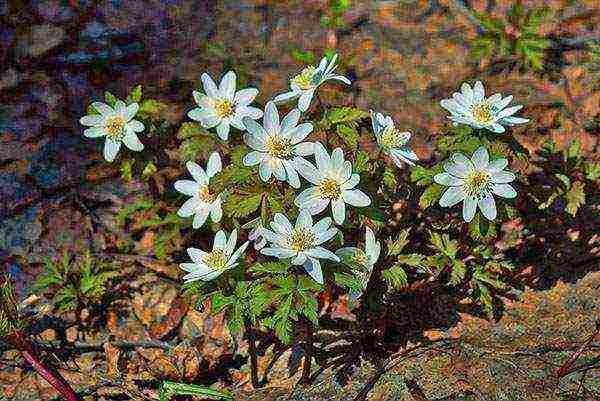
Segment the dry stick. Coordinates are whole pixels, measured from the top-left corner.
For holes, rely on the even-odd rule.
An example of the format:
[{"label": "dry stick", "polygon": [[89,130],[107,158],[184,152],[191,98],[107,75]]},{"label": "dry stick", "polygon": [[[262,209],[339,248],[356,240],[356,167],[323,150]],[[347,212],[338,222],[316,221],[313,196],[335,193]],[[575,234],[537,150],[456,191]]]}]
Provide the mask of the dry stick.
[{"label": "dry stick", "polygon": [[304,384],[310,384],[311,380],[311,366],[313,351],[313,327],[311,322],[307,318],[302,318],[305,323],[306,333],[304,352],[305,350],[305,355],[301,381]]},{"label": "dry stick", "polygon": [[40,361],[34,345],[22,332],[14,332],[12,340],[21,353],[25,360],[34,368],[36,372],[68,401],[79,401],[80,399],[65,379],[57,372],[55,372],[47,367]]},{"label": "dry stick", "polygon": [[248,341],[251,372],[251,378],[252,384],[255,389],[260,387],[260,384],[258,376],[258,362],[256,346],[256,338],[254,329],[249,321],[245,320],[245,329]]}]

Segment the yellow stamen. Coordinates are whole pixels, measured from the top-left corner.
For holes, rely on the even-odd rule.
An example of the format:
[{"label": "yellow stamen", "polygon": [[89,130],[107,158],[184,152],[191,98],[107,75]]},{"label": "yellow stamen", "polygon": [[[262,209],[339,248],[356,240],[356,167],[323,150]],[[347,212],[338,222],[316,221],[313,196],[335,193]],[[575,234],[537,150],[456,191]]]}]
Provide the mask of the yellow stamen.
[{"label": "yellow stamen", "polygon": [[267,136],[266,147],[268,151],[272,156],[280,158],[290,158],[293,153],[293,149],[291,143],[289,139],[274,135]]},{"label": "yellow stamen", "polygon": [[114,140],[121,140],[124,135],[124,131],[125,121],[123,117],[119,116],[115,116],[107,119],[105,123],[105,129],[107,137]]},{"label": "yellow stamen", "polygon": [[483,124],[490,123],[493,119],[492,110],[490,105],[486,103],[477,104],[472,106],[472,112],[474,120],[480,123],[485,123]]},{"label": "yellow stamen", "polygon": [[215,196],[214,194],[210,192],[210,188],[207,186],[202,186],[198,192],[198,197],[199,195],[200,199],[206,203],[211,203],[215,200]]},{"label": "yellow stamen", "polygon": [[489,187],[491,182],[491,178],[490,174],[486,171],[475,171],[467,177],[466,191],[469,196],[481,196]]},{"label": "yellow stamen", "polygon": [[217,114],[220,118],[224,118],[233,116],[234,112],[234,104],[230,101],[226,99],[216,101],[214,107]]},{"label": "yellow stamen", "polygon": [[380,144],[385,148],[396,148],[405,145],[405,141],[402,140],[397,129],[390,126],[385,130],[380,137]]},{"label": "yellow stamen", "polygon": [[326,178],[319,184],[318,188],[321,198],[335,199],[339,199],[341,195],[341,185],[336,181],[330,178]]},{"label": "yellow stamen", "polygon": [[204,256],[203,261],[206,265],[215,270],[224,270],[227,265],[227,260],[224,252],[220,249],[216,249],[209,253]]},{"label": "yellow stamen", "polygon": [[299,86],[301,89],[306,90],[311,89],[314,85],[312,81],[317,69],[313,66],[308,66],[301,71],[301,73],[292,78],[291,82]]},{"label": "yellow stamen", "polygon": [[310,231],[305,229],[295,229],[291,235],[291,239],[290,248],[296,251],[302,251],[312,247],[316,239],[314,234]]}]

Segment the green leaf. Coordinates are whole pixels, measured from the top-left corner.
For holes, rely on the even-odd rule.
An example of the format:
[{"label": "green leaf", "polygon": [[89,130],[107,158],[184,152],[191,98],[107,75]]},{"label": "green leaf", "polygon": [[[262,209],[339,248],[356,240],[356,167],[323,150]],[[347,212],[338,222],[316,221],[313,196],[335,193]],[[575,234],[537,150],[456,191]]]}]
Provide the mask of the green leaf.
[{"label": "green leaf", "polygon": [[341,137],[352,150],[354,150],[358,147],[359,134],[356,128],[349,126],[345,124],[337,125],[336,130],[337,134]]},{"label": "green leaf", "polygon": [[411,228],[406,228],[401,231],[394,240],[386,240],[387,248],[387,256],[396,256],[400,254],[409,241],[408,238]]},{"label": "green leaf", "polygon": [[230,194],[227,199],[223,204],[223,209],[226,215],[230,217],[238,218],[246,216],[257,210],[260,206],[263,198],[263,193],[258,193],[256,194],[245,195],[235,194]]},{"label": "green leaf", "polygon": [[357,210],[359,214],[365,216],[374,221],[384,223],[388,220],[387,219],[386,214],[381,210],[375,207],[361,207],[363,208],[358,208]]},{"label": "green leaf", "polygon": [[250,272],[259,273],[279,274],[283,274],[287,273],[290,267],[290,263],[283,261],[273,261],[269,262],[258,262],[252,265],[249,270]]},{"label": "green leaf", "polygon": [[417,267],[421,266],[423,262],[424,256],[419,254],[407,254],[403,255],[399,255],[397,258],[397,263],[403,265],[407,265],[413,267]]},{"label": "green leaf", "polygon": [[599,180],[600,176],[600,162],[591,162],[585,164],[584,167],[586,179],[593,181]]},{"label": "green leaf", "polygon": [[421,196],[419,200],[419,205],[422,209],[426,209],[440,199],[444,190],[444,187],[436,183],[435,183],[426,188],[426,189]]},{"label": "green leaf", "polygon": [[433,178],[436,172],[432,169],[428,169],[420,165],[416,165],[411,168],[410,177],[411,182],[415,183],[419,186],[423,186],[428,185],[433,183]]},{"label": "green leaf", "polygon": [[580,156],[581,146],[581,141],[577,138],[575,138],[570,144],[569,148],[567,150],[567,154],[566,152],[567,159],[574,159]]},{"label": "green leaf", "polygon": [[334,280],[336,284],[343,288],[348,288],[355,291],[362,291],[362,285],[359,279],[354,275],[343,273],[336,272],[334,275]]},{"label": "green leaf", "polygon": [[369,117],[370,114],[368,112],[352,107],[341,107],[339,108],[333,108],[329,110],[326,117],[328,121],[332,124],[336,124],[348,122],[353,122]]},{"label": "green leaf", "polygon": [[291,55],[294,60],[301,63],[310,64],[314,64],[316,59],[314,53],[311,51],[302,51],[296,49],[292,51]]},{"label": "green leaf", "polygon": [[142,85],[136,85],[132,90],[126,100],[127,105],[134,103],[138,103],[141,101],[142,95]]},{"label": "green leaf", "polygon": [[131,182],[133,179],[133,165],[135,161],[131,159],[123,159],[121,162],[120,166],[121,178],[126,182]]},{"label": "green leaf", "polygon": [[458,241],[454,240],[450,240],[449,234],[440,234],[436,232],[430,231],[430,243],[432,248],[437,250],[450,259],[455,259],[458,249]]},{"label": "green leaf", "polygon": [[356,159],[353,167],[355,172],[360,174],[361,173],[370,170],[369,159],[369,155],[365,152],[361,150],[359,150],[356,155]]},{"label": "green leaf", "polygon": [[450,284],[454,285],[458,285],[459,284],[464,280],[466,273],[466,266],[463,261],[458,260],[454,260],[452,266],[451,276],[450,280]]},{"label": "green leaf", "polygon": [[144,117],[148,117],[157,118],[163,109],[167,108],[169,106],[164,103],[154,99],[145,99],[141,104],[139,109],[138,114]]},{"label": "green leaf", "polygon": [[381,271],[382,278],[390,288],[397,289],[401,289],[405,288],[408,284],[408,278],[406,273],[402,266],[398,264],[396,264],[388,269]]},{"label": "green leaf", "polygon": [[235,302],[235,298],[232,296],[224,296],[221,292],[217,292],[211,295],[211,313],[215,314],[220,312],[227,307],[231,305]]},{"label": "green leaf", "polygon": [[571,216],[575,217],[579,208],[585,204],[586,199],[586,195],[584,189],[584,184],[579,181],[575,181],[571,187],[570,190],[565,193],[565,197],[567,202],[565,209]]},{"label": "green leaf", "polygon": [[147,163],[142,172],[142,177],[143,179],[147,179],[155,175],[158,170],[156,166],[153,162],[152,163],[151,161]]},{"label": "green leaf", "polygon": [[220,391],[214,390],[208,387],[197,385],[167,381],[163,381],[159,393],[159,401],[170,401],[172,396],[177,395],[184,395],[201,396],[202,398],[206,398],[214,400],[234,400],[232,396]]},{"label": "green leaf", "polygon": [[105,102],[110,106],[114,108],[117,101],[118,100],[111,92],[107,91],[105,93],[104,92]]},{"label": "green leaf", "polygon": [[396,177],[394,170],[386,166],[386,167],[383,174],[383,183],[391,190],[395,190],[397,186],[397,182]]},{"label": "green leaf", "polygon": [[289,344],[291,337],[292,324],[290,317],[293,295],[288,295],[279,305],[272,316],[264,319],[264,324],[268,327],[274,329],[277,336],[284,344]]}]

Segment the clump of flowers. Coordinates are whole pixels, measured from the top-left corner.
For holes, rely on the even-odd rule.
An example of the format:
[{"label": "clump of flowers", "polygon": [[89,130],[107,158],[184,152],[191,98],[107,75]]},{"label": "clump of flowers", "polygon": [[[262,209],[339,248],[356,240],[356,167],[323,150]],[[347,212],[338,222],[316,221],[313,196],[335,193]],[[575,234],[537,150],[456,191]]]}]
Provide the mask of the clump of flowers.
[{"label": "clump of flowers", "polygon": [[468,83],[463,83],[461,87],[461,92],[454,92],[451,99],[445,99],[440,102],[441,106],[451,113],[448,118],[456,124],[466,124],[477,129],[485,129],[497,133],[501,133],[505,132],[505,126],[509,126],[521,124],[529,122],[529,119],[518,117],[514,115],[517,112],[524,106],[518,105],[507,107],[513,99],[512,95],[504,97],[498,93],[486,98],[484,87],[481,81],[477,81],[472,88]]},{"label": "clump of flowers", "polygon": [[230,127],[232,126],[244,132],[245,128],[243,121],[244,118],[257,119],[262,116],[262,111],[250,105],[254,100],[258,94],[258,90],[254,88],[248,88],[236,91],[236,76],[233,71],[229,71],[222,78],[218,87],[209,75],[205,72],[201,77],[205,93],[194,91],[193,96],[198,107],[190,111],[187,115],[192,119],[198,121],[205,128],[211,128],[216,127],[217,134],[222,140],[227,141],[229,137]]},{"label": "clump of flowers", "polygon": [[478,207],[482,213],[488,220],[495,220],[497,216],[497,210],[493,195],[508,198],[515,198],[518,194],[510,184],[516,178],[513,173],[503,170],[509,164],[505,158],[498,158],[490,163],[488,151],[484,147],[480,147],[474,153],[470,160],[461,153],[455,153],[450,161],[444,164],[445,172],[437,174],[434,178],[435,182],[448,188],[439,200],[440,207],[451,207],[458,203],[463,202],[462,216],[465,221],[470,222],[474,217]]},{"label": "clump of flowers", "polygon": [[86,115],[79,120],[82,125],[90,127],[84,130],[84,136],[90,138],[105,137],[104,152],[104,157],[106,161],[111,162],[115,159],[120,149],[122,144],[131,150],[138,152],[143,150],[144,146],[136,135],[144,130],[144,125],[139,121],[134,119],[139,107],[138,103],[134,103],[127,105],[122,100],[117,100],[114,107],[102,102],[95,102],[91,104],[91,108],[98,113]]},{"label": "clump of flowers", "polygon": [[324,56],[317,67],[311,66],[307,66],[297,75],[290,79],[290,91],[277,95],[274,99],[275,102],[285,102],[298,99],[297,108],[303,112],[307,111],[309,107],[316,90],[324,83],[329,80],[335,80],[340,81],[348,85],[351,85],[350,79],[334,73],[336,68],[337,54],[329,60]]}]

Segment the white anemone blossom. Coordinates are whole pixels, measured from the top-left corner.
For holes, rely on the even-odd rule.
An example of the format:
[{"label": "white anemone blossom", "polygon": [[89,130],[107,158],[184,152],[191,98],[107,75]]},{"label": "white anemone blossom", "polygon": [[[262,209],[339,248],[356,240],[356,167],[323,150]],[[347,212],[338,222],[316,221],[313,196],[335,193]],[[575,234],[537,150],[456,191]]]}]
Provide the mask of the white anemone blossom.
[{"label": "white anemone blossom", "polygon": [[297,75],[290,79],[290,91],[276,96],[274,99],[275,102],[284,102],[298,98],[298,109],[304,113],[309,107],[314,94],[318,87],[326,81],[331,80],[337,80],[351,86],[351,82],[348,78],[333,73],[336,68],[337,54],[335,54],[329,62],[324,56],[317,67],[311,66],[307,66]]},{"label": "white anemone blossom", "polygon": [[317,168],[305,160],[300,160],[297,164],[298,172],[313,185],[300,193],[295,200],[295,204],[300,208],[307,209],[314,215],[322,212],[331,204],[333,220],[338,224],[342,224],[345,220],[346,208],[346,203],[356,207],[364,207],[370,205],[371,201],[369,197],[359,189],[354,189],[360,180],[360,175],[352,173],[352,166],[350,161],[345,161],[342,148],[336,148],[330,157],[327,151],[321,143],[315,143],[315,152]]},{"label": "white anemone blossom", "polygon": [[245,166],[253,166],[260,163],[259,174],[261,179],[266,183],[273,174],[277,180],[286,181],[294,188],[300,188],[300,180],[295,166],[300,158],[314,154],[313,142],[302,142],[313,129],[313,125],[309,123],[298,124],[301,112],[297,109],[292,109],[283,119],[280,124],[278,111],[274,102],[268,102],[266,106],[262,126],[246,116],[243,121],[248,132],[244,136],[245,143],[253,150],[244,157],[243,162]]},{"label": "white anemone blossom", "polygon": [[125,102],[119,100],[115,103],[114,108],[102,102],[95,102],[90,105],[100,114],[86,115],[79,120],[82,125],[90,127],[84,130],[84,136],[89,138],[106,137],[103,151],[105,160],[111,162],[114,160],[120,148],[122,143],[128,148],[134,151],[139,151],[143,150],[144,146],[140,141],[136,134],[144,130],[144,126],[141,122],[134,119],[139,107],[136,102],[126,106]]},{"label": "white anemone blossom", "polygon": [[384,153],[391,157],[394,162],[398,167],[402,167],[402,162],[406,163],[412,166],[418,159],[417,155],[407,146],[412,134],[409,131],[401,132],[395,128],[394,122],[390,116],[385,116],[378,112],[373,112],[371,109],[372,126],[379,146]]},{"label": "white anemone blossom", "polygon": [[306,210],[300,210],[294,227],[287,217],[280,213],[276,213],[273,220],[270,224],[272,230],[264,228],[262,234],[269,244],[261,250],[262,254],[283,259],[292,258],[291,263],[295,265],[302,265],[310,276],[318,283],[323,284],[323,275],[319,259],[325,259],[339,262],[340,258],[332,252],[320,246],[335,236],[337,232],[336,228],[331,226],[331,218],[326,217],[314,224],[310,213]]},{"label": "white anemone blossom", "polygon": [[463,200],[463,218],[467,223],[473,219],[478,207],[488,220],[494,220],[497,215],[497,211],[493,195],[508,198],[515,198],[518,194],[509,183],[515,179],[515,175],[511,172],[503,170],[509,164],[506,158],[500,158],[490,162],[488,152],[484,147],[480,147],[474,153],[471,160],[460,153],[453,154],[451,159],[444,164],[445,172],[434,175],[434,181],[439,184],[448,187],[438,202],[443,207],[451,207]]},{"label": "white anemone blossom", "polygon": [[192,226],[196,229],[200,228],[205,222],[209,214],[213,222],[220,222],[222,215],[222,203],[221,194],[215,194],[209,186],[211,178],[221,171],[222,167],[221,158],[217,152],[213,152],[209,158],[206,171],[196,163],[191,161],[186,163],[187,168],[194,180],[179,180],[174,183],[175,189],[180,192],[191,197],[180,208],[177,213],[181,217],[188,217],[194,215]]},{"label": "white anemone blossom", "polygon": [[248,245],[248,240],[239,248],[235,250],[237,239],[237,232],[234,228],[228,239],[225,232],[221,230],[215,236],[212,251],[206,252],[196,248],[188,248],[187,252],[193,263],[184,263],[180,264],[181,269],[189,273],[183,277],[186,283],[200,280],[205,281],[209,281],[217,277],[227,270],[231,269],[238,265],[238,259],[242,256]]},{"label": "white anemone blossom", "polygon": [[193,91],[193,96],[195,101],[199,107],[195,108],[188,113],[189,117],[194,120],[199,121],[202,126],[207,129],[216,127],[217,133],[220,138],[225,141],[229,138],[230,125],[240,130],[245,130],[242,120],[245,116],[252,119],[259,119],[262,115],[262,111],[256,107],[249,106],[258,94],[258,90],[254,88],[248,88],[236,91],[236,76],[233,71],[229,71],[222,78],[218,88],[212,79],[207,73],[203,73],[201,77],[203,84],[205,94],[201,93],[197,91]]},{"label": "white anemone blossom", "polygon": [[262,231],[264,228],[260,217],[258,217],[242,225],[241,229],[252,229],[248,235],[248,239],[254,243],[254,249],[258,250],[262,249],[266,244],[266,239],[262,236]]},{"label": "white anemone blossom", "polygon": [[453,93],[452,99],[445,99],[440,102],[441,106],[452,114],[448,117],[456,125],[460,123],[469,125],[474,128],[479,129],[486,129],[497,133],[501,133],[505,131],[504,125],[511,126],[526,123],[531,120],[513,115],[524,106],[518,105],[507,107],[513,99],[512,95],[505,97],[498,93],[486,98],[484,88],[481,81],[477,81],[472,89],[468,83],[463,83],[461,87],[461,92]]},{"label": "white anemone blossom", "polygon": [[341,258],[342,262],[351,268],[360,286],[360,290],[351,289],[349,296],[351,301],[358,299],[366,289],[369,280],[375,264],[379,258],[381,250],[381,244],[377,241],[373,232],[369,227],[366,227],[366,237],[364,250],[354,247],[346,247],[338,249],[335,253]]}]

